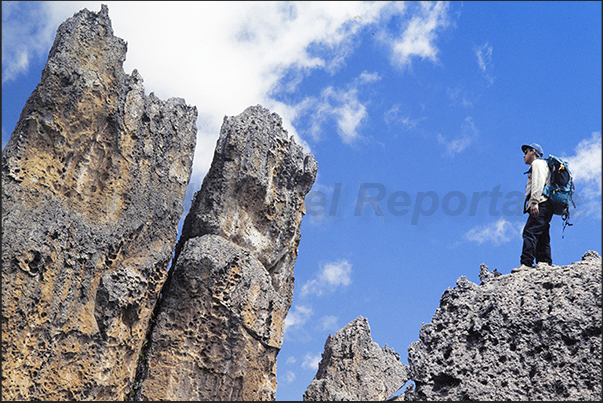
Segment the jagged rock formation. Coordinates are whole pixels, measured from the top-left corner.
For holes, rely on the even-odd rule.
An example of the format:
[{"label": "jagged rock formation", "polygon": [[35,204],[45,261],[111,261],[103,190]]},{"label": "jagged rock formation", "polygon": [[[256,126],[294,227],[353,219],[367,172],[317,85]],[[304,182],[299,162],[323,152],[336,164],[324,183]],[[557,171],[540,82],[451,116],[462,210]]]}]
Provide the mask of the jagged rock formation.
[{"label": "jagged rock formation", "polygon": [[[485,264],[480,265],[480,285],[470,282],[463,276],[459,278],[455,287],[445,291],[431,322],[422,326],[419,340],[408,347],[409,377],[416,385],[408,387],[405,393],[390,399],[395,401],[452,400],[570,400],[600,400],[602,391],[601,342],[602,310],[601,300],[602,272],[601,258],[596,251],[586,252],[581,261],[565,266],[538,265],[535,269],[503,275],[496,270],[490,272]],[[373,383],[352,376],[359,371],[353,367],[338,376],[346,383],[346,389],[364,388],[365,392],[356,392],[356,400],[362,400],[360,393],[366,393],[380,386],[383,380],[373,376]],[[345,400],[338,393],[344,386],[332,382],[324,385],[318,400]],[[342,351],[354,351],[362,343],[351,338],[338,348]],[[330,358],[329,368],[345,368],[345,358]],[[396,378],[397,382],[392,382],[392,388],[404,386],[403,379]],[[322,367],[306,393],[314,388]]]},{"label": "jagged rock formation", "polygon": [[491,276],[479,286],[461,277],[453,289],[445,291],[431,323],[422,326],[419,340],[409,346],[409,363],[416,390],[406,394],[406,400],[600,400],[602,390],[601,298],[602,274],[601,257],[595,252],[587,252],[580,261],[567,266],[538,265],[536,269],[499,276]]},{"label": "jagged rock formation", "polygon": [[288,136],[279,116],[260,106],[255,106],[234,117],[225,117],[211,167],[203,182],[202,187],[195,195],[177,247],[173,265],[149,342],[149,348],[136,387],[136,400],[274,400],[276,391],[276,357],[282,345],[285,317],[291,304],[294,278],[293,269],[297,255],[305,196],[315,180],[317,165],[312,155],[307,153]]},{"label": "jagged rock formation", "polygon": [[372,340],[367,319],[360,316],[348,324],[334,335],[327,338],[323,355],[316,375],[303,396],[304,401],[368,401],[385,400],[390,397],[408,381],[409,377],[408,367],[399,361],[400,356],[386,345],[382,348]]},{"label": "jagged rock formation", "polygon": [[197,109],[174,97],[164,102],[153,95],[145,96],[142,78],[135,69],[131,75],[124,74],[122,65],[126,55],[126,43],[113,35],[107,7],[103,5],[99,13],[82,10],[59,27],[39,84],[28,100],[2,157],[2,400],[122,400],[131,385],[150,316],[166,276],[177,235],[177,224],[183,211],[183,200],[191,172],[196,136]]}]

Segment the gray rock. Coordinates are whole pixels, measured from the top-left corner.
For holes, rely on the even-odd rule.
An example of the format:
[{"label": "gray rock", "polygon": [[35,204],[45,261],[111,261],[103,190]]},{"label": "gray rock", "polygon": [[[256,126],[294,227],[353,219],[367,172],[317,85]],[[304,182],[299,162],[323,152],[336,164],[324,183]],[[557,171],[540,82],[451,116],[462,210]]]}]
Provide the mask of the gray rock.
[{"label": "gray rock", "polygon": [[98,13],[82,10],[60,25],[40,82],[27,101],[20,118],[2,155],[2,391],[4,400],[122,400],[130,387],[150,316],[167,275],[167,267],[176,242],[178,222],[183,211],[183,200],[190,177],[195,144],[197,110],[180,99],[160,100],[152,94],[145,96],[142,78],[135,69],[130,76],[124,73],[122,64],[126,56],[126,42],[113,35],[107,7],[103,5]]},{"label": "gray rock", "polygon": [[162,308],[153,331],[149,354],[149,366],[137,400],[156,400],[159,395],[162,399],[175,401],[224,400],[248,400],[251,395],[256,400],[274,400],[274,387],[271,376],[276,369],[276,356],[282,344],[282,320],[287,312],[286,302],[271,286],[270,278],[263,266],[250,252],[221,237],[214,235],[192,238],[185,245],[180,254],[177,267],[164,293]]},{"label": "gray rock", "polygon": [[340,330],[333,336],[329,335],[326,341],[323,355],[316,375],[303,396],[304,401],[358,401],[385,400],[393,396],[409,379],[408,367],[399,361],[400,355],[386,345],[382,348],[372,340],[367,319],[359,316]]},{"label": "gray rock", "polygon": [[502,275],[496,268],[491,272],[489,270],[488,266],[483,263],[480,266],[480,268],[479,277],[482,283],[482,284],[486,282],[495,277]]},{"label": "gray rock", "polygon": [[419,340],[409,346],[409,364],[416,389],[405,394],[407,400],[599,400],[601,395],[601,259],[597,252],[588,251],[582,261],[566,266],[540,265],[533,269],[490,278],[479,286],[462,277],[458,279],[456,287],[445,291],[431,323],[422,325]]},{"label": "gray rock", "polygon": [[305,213],[304,198],[313,185],[317,170],[317,164],[312,155],[304,152],[301,146],[289,137],[282,125],[282,118],[257,104],[248,108],[236,117],[225,117],[217,143],[212,163],[200,190],[194,196],[190,211],[185,220],[175,256],[188,239],[207,234],[219,235],[251,251],[271,274],[275,289],[291,302],[293,289],[292,267],[295,259],[288,257],[293,250],[297,250],[302,217]]},{"label": "gray rock", "polygon": [[247,108],[241,115],[224,119],[211,167],[204,180],[201,190],[195,194],[174,258],[174,263],[158,309],[157,323],[152,331],[148,353],[137,381],[135,400],[274,400],[276,392],[276,357],[282,345],[285,318],[291,304],[294,278],[293,271],[299,243],[301,222],[304,212],[304,198],[315,180],[317,166],[313,156],[304,152],[284,130],[279,116],[260,106]]}]

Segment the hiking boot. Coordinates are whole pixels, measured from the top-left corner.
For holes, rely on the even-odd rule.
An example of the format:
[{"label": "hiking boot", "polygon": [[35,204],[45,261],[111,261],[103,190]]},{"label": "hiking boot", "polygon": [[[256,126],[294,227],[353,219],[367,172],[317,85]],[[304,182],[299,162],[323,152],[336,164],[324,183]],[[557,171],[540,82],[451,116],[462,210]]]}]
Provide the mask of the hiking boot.
[{"label": "hiking boot", "polygon": [[547,262],[538,262],[535,267],[538,269],[546,269],[553,265],[552,264]]},{"label": "hiking boot", "polygon": [[527,270],[533,268],[533,266],[528,266],[524,264],[521,264],[521,265],[511,270],[511,273],[515,273]]}]

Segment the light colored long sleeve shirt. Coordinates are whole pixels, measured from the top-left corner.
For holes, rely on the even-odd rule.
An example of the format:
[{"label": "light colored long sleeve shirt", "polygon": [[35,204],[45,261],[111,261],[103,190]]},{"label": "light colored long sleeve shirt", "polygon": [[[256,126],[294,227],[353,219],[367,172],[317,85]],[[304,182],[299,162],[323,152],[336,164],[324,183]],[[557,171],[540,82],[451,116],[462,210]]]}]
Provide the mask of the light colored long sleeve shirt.
[{"label": "light colored long sleeve shirt", "polygon": [[526,196],[529,200],[527,206],[528,210],[532,205],[541,203],[547,200],[547,197],[542,194],[545,185],[550,184],[551,174],[547,162],[543,159],[538,158],[533,161],[530,168],[526,187]]}]

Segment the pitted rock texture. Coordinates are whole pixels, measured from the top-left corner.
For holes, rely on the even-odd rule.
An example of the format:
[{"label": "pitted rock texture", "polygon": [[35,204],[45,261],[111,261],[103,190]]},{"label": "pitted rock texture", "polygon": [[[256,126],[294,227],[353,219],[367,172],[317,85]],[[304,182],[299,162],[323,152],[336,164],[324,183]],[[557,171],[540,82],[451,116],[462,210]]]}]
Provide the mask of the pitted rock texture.
[{"label": "pitted rock texture", "polygon": [[122,65],[126,55],[126,42],[113,35],[107,7],[103,5],[98,13],[82,10],[60,25],[40,82],[29,98],[2,156],[2,400],[122,400],[130,388],[150,316],[167,275],[167,268],[176,242],[178,222],[183,211],[183,200],[191,172],[195,144],[197,110],[178,97],[163,101],[151,94],[146,97],[142,79],[135,69],[131,75],[125,74]]},{"label": "pitted rock texture", "polygon": [[288,136],[279,116],[260,106],[248,108],[238,116],[225,118],[210,169],[205,177],[200,191],[195,194],[190,211],[186,217],[172,266],[149,343],[149,349],[140,371],[135,399],[143,400],[274,400],[276,392],[276,357],[282,345],[285,318],[291,304],[294,279],[293,269],[297,257],[305,195],[312,187],[317,171],[317,165],[312,155],[307,153]]},{"label": "pitted rock texture", "polygon": [[180,254],[177,267],[166,290],[152,338],[148,376],[142,385],[141,396],[154,400],[160,396],[164,399],[177,401],[222,400],[274,400],[273,375],[276,371],[276,356],[281,346],[283,324],[288,308],[285,300],[271,286],[270,278],[263,266],[250,252],[221,237],[214,235],[207,235],[188,240]]},{"label": "pitted rock texture", "polygon": [[302,218],[305,213],[304,198],[315,180],[317,165],[312,155],[304,152],[301,146],[289,137],[282,125],[282,118],[257,104],[248,108],[237,116],[224,118],[212,163],[200,190],[195,194],[190,211],[185,220],[176,253],[188,239],[207,234],[219,235],[251,251],[270,273],[276,290],[291,302],[293,288],[293,266],[299,241]]},{"label": "pitted rock texture", "polygon": [[381,349],[372,339],[367,318],[359,316],[340,330],[333,336],[329,335],[326,341],[324,350],[318,371],[303,396],[303,400],[310,401],[368,401],[385,400],[393,396],[409,379],[409,372],[408,367],[399,361],[400,356],[392,349],[385,346]]},{"label": "pitted rock texture", "polygon": [[503,275],[489,275],[481,268],[482,284],[478,285],[460,277],[455,288],[445,291],[431,323],[422,326],[419,340],[409,346],[409,363],[416,388],[405,393],[405,400],[570,400],[600,400],[602,389],[601,299],[602,273],[601,257],[596,252],[588,251],[582,260],[566,266],[551,266],[541,263],[534,269]]}]

